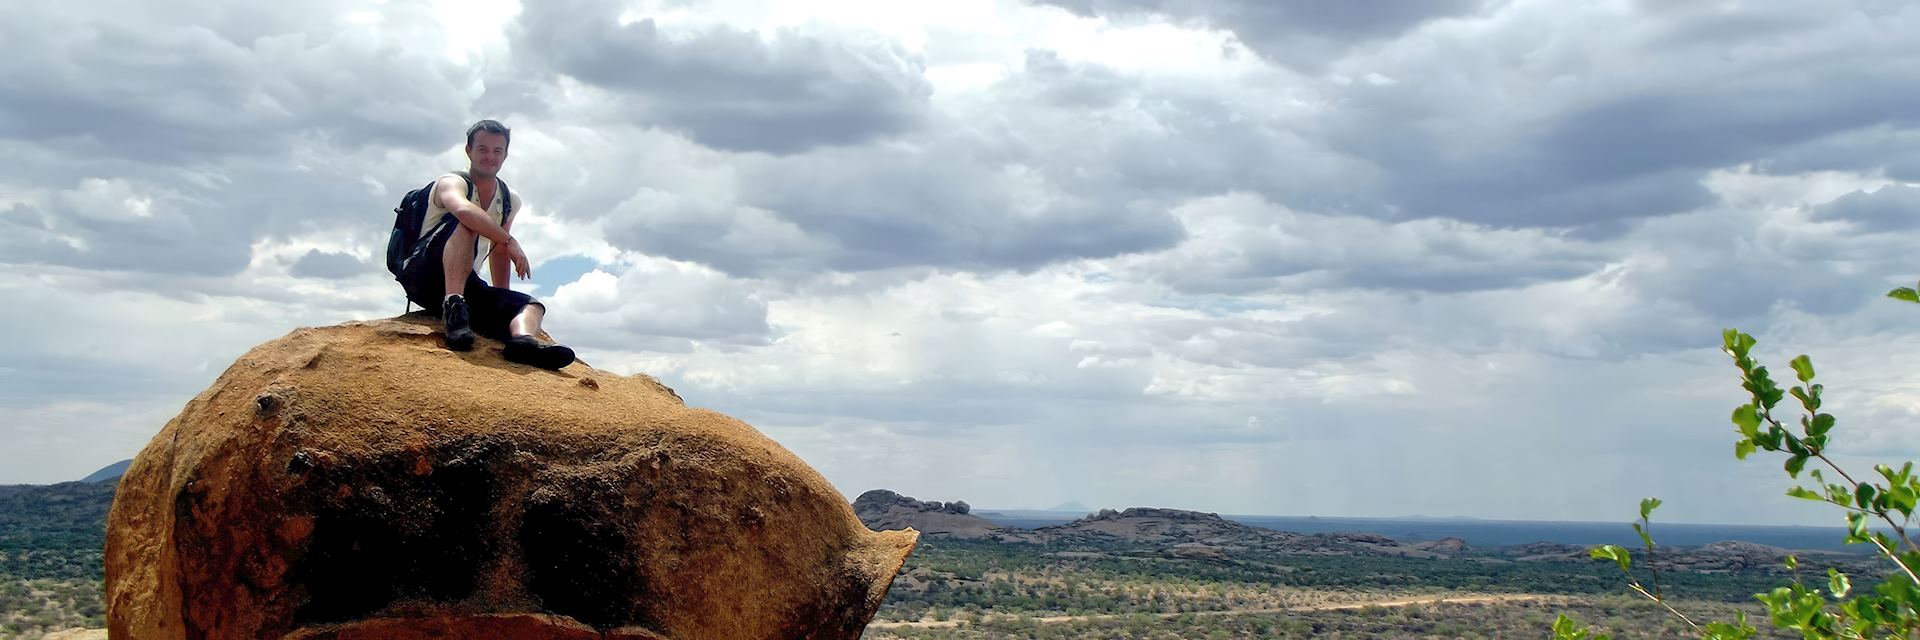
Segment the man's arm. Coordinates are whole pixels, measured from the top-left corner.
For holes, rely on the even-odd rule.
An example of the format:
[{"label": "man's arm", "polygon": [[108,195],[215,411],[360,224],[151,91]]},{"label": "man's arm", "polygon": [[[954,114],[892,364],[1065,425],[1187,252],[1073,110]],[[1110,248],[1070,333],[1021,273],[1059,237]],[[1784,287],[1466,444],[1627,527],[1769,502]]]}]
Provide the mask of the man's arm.
[{"label": "man's arm", "polygon": [[459,223],[481,236],[485,237],[497,245],[505,245],[510,243],[512,238],[505,228],[493,222],[490,215],[482,208],[467,199],[467,182],[457,176],[447,176],[440,179],[436,188],[436,195],[444,208],[457,218]]},{"label": "man's arm", "polygon": [[[530,277],[530,267],[522,250],[504,226],[494,223],[487,211],[469,200],[466,195],[467,182],[456,176],[447,176],[440,179],[436,188],[436,195],[442,204],[462,225],[493,242],[493,248],[489,258],[490,275],[499,273],[494,257],[505,258],[511,263],[522,279]],[[495,275],[493,279],[497,288],[509,280],[504,276]]]},{"label": "man's arm", "polygon": [[[502,289],[511,289],[510,270],[511,260],[509,256],[510,252],[506,246],[496,244],[489,253],[488,261],[490,277],[494,287]],[[505,231],[510,232],[511,227],[519,212],[515,209],[501,227]]]}]

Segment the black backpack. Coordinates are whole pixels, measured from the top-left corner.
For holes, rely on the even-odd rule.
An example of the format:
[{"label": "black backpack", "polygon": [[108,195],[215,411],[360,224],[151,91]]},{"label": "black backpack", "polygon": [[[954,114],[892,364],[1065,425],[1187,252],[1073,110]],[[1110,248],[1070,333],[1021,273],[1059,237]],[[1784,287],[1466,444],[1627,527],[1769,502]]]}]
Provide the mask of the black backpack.
[{"label": "black backpack", "polygon": [[[416,253],[423,252],[427,244],[424,240],[429,240],[443,225],[457,222],[453,216],[444,216],[430,233],[423,235],[421,229],[433,190],[437,183],[437,179],[423,187],[410,191],[403,196],[399,206],[394,209],[395,219],[387,248],[386,261],[388,270],[397,278],[406,264]],[[511,193],[504,180],[498,182],[502,197],[502,220],[510,219],[512,208]],[[476,196],[474,183],[465,171],[452,172],[467,182],[469,200]]]}]

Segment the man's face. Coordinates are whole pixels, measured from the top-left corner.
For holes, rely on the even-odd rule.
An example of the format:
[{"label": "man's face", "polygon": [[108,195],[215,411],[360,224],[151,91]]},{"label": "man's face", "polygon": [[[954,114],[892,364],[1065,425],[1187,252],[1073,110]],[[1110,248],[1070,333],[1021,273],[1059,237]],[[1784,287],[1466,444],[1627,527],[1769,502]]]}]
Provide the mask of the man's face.
[{"label": "man's face", "polygon": [[472,144],[467,147],[467,153],[474,173],[485,175],[497,175],[507,156],[507,141],[504,135],[481,131],[475,133]]}]

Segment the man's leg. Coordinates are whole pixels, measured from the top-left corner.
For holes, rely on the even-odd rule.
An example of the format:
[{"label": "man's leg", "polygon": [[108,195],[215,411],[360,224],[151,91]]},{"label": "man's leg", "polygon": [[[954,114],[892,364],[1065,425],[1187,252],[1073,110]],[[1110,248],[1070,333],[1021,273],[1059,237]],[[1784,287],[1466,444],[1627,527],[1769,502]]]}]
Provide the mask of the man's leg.
[{"label": "man's leg", "polygon": [[477,235],[466,226],[455,223],[453,233],[446,242],[441,254],[443,271],[444,291],[446,295],[464,295],[469,273],[473,271],[472,264],[475,258]]},{"label": "man's leg", "polygon": [[576,355],[570,348],[540,340],[541,322],[544,317],[544,305],[525,293],[492,287],[479,279],[477,275],[471,275],[465,284],[473,314],[473,330],[490,338],[504,342],[503,356],[510,361],[552,370],[561,369],[574,361]]},{"label": "man's leg", "polygon": [[574,361],[576,355],[570,348],[557,344],[543,343],[538,337],[541,332],[541,321],[544,316],[544,305],[537,302],[530,302],[520,309],[510,322],[508,328],[509,338],[505,343],[503,354],[510,361],[553,370],[560,369]]},{"label": "man's leg", "polygon": [[465,298],[468,280],[472,277],[477,235],[466,226],[455,223],[452,233],[442,249],[441,256],[445,297],[441,306],[446,346],[453,351],[467,351],[471,348],[476,336],[471,328],[471,313]]},{"label": "man's leg", "polygon": [[525,306],[510,322],[509,331],[510,337],[527,336],[537,337],[541,332],[541,322],[544,316],[544,305],[537,303],[533,303]]}]

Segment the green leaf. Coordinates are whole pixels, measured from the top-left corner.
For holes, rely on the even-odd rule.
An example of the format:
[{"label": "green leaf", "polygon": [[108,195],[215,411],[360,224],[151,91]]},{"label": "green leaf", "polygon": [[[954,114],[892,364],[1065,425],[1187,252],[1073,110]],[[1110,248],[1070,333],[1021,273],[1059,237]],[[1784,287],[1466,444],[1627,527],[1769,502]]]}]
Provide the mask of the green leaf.
[{"label": "green leaf", "polygon": [[1610,640],[1608,635],[1590,636],[1591,629],[1581,629],[1576,621],[1564,614],[1559,614],[1552,626],[1553,640]]},{"label": "green leaf", "polygon": [[1777,427],[1773,427],[1768,429],[1762,438],[1755,440],[1765,449],[1771,451],[1778,451],[1781,447],[1782,442],[1786,439],[1787,434],[1784,430]]},{"label": "green leaf", "polygon": [[1837,419],[1830,414],[1816,414],[1807,432],[1810,436],[1817,437],[1827,434],[1835,425]]},{"label": "green leaf", "polygon": [[1756,446],[1751,439],[1744,439],[1736,443],[1736,459],[1743,460],[1756,450]]},{"label": "green leaf", "polygon": [[[1723,331],[1723,349],[1739,361],[1745,361],[1756,341],[1749,335],[1734,329],[1729,328]],[[1743,371],[1750,368],[1750,364],[1739,362],[1739,366]]]},{"label": "green leaf", "polygon": [[1824,498],[1812,490],[1799,486],[1794,486],[1787,490],[1786,495],[1793,497],[1814,501],[1824,501]]},{"label": "green leaf", "polygon": [[1910,514],[1916,506],[1916,499],[1920,497],[1912,488],[1906,485],[1895,485],[1890,487],[1887,493],[1888,506],[1905,514]]},{"label": "green leaf", "polygon": [[1594,559],[1610,559],[1616,562],[1623,572],[1628,570],[1631,564],[1631,555],[1629,551],[1619,546],[1608,544],[1593,548],[1590,552],[1590,556]]},{"label": "green leaf", "polygon": [[1708,622],[1703,640],[1745,640],[1753,637],[1758,631],[1747,623],[1746,616],[1743,612],[1737,614],[1736,623],[1730,623],[1715,621]]},{"label": "green leaf", "polygon": [[1731,419],[1733,423],[1737,425],[1740,433],[1750,438],[1758,437],[1758,431],[1761,421],[1756,406],[1752,404],[1746,404],[1738,407],[1734,410]]},{"label": "green leaf", "polygon": [[1786,461],[1784,468],[1792,477],[1797,478],[1799,473],[1804,467],[1809,457],[1804,453],[1797,453]]},{"label": "green leaf", "polygon": [[1836,598],[1844,598],[1851,588],[1849,579],[1844,573],[1840,573],[1835,569],[1829,567],[1829,592]]},{"label": "green leaf", "polygon": [[1870,540],[1866,533],[1866,514],[1857,512],[1852,512],[1848,514],[1849,528],[1849,535],[1845,542],[1850,544],[1854,543],[1863,542]]},{"label": "green leaf", "polygon": [[1920,291],[1916,291],[1914,288],[1900,287],[1888,292],[1887,297],[1910,302],[1920,303]]},{"label": "green leaf", "polygon": [[1574,639],[1579,637],[1576,633],[1576,622],[1563,613],[1559,614],[1552,626],[1555,640]]},{"label": "green leaf", "polygon": [[1643,542],[1643,544],[1649,548],[1653,547],[1654,543],[1648,532],[1644,529],[1640,523],[1632,523],[1633,528]]},{"label": "green leaf", "polygon": [[1811,381],[1814,377],[1814,370],[1809,357],[1803,354],[1796,357],[1790,361],[1790,365],[1796,373],[1798,380],[1803,383]]},{"label": "green leaf", "polygon": [[1861,483],[1856,487],[1855,494],[1855,498],[1856,504],[1859,508],[1873,510],[1873,499],[1876,491],[1873,485],[1865,483]]},{"label": "green leaf", "polygon": [[1798,561],[1796,556],[1790,554],[1785,557],[1784,562],[1787,569],[1791,570],[1797,570]]},{"label": "green leaf", "polygon": [[1640,503],[1640,514],[1642,519],[1649,519],[1652,512],[1662,504],[1662,500],[1652,497],[1643,499]]}]

